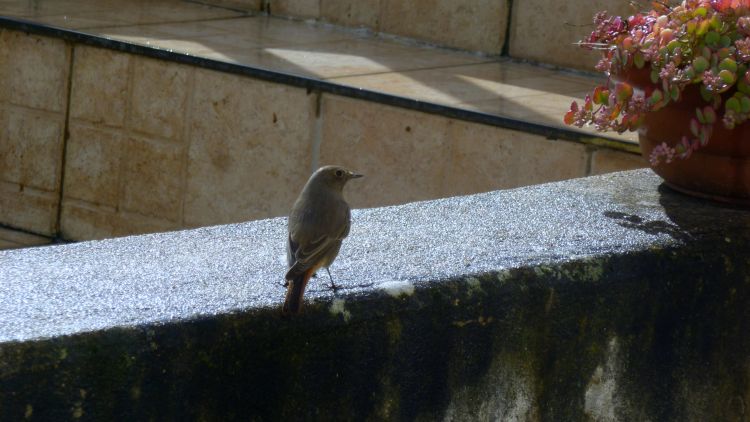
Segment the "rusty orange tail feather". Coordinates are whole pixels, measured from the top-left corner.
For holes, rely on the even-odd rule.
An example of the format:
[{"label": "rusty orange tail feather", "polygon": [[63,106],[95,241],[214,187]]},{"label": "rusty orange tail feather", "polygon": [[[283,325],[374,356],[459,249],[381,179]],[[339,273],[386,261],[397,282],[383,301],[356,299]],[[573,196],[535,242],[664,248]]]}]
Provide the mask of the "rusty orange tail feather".
[{"label": "rusty orange tail feather", "polygon": [[311,269],[293,279],[288,281],[287,291],[284,304],[281,312],[285,315],[299,314],[302,308],[303,297],[306,286],[315,269]]}]

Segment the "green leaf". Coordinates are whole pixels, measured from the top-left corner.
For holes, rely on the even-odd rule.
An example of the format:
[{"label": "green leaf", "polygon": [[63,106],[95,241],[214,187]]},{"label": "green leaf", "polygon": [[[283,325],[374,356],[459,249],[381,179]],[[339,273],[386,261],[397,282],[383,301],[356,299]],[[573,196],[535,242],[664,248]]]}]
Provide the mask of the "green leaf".
[{"label": "green leaf", "polygon": [[737,85],[738,91],[739,91],[745,94],[750,94],[750,85],[747,81],[745,77],[744,76],[739,78]]},{"label": "green leaf", "polygon": [[730,85],[734,83],[736,76],[733,72],[730,71],[725,69],[726,70],[721,70],[718,74],[719,77],[725,84]]},{"label": "green leaf", "polygon": [[711,18],[710,21],[710,25],[712,29],[717,30],[721,28],[722,23],[720,18],[718,14],[714,14]]},{"label": "green leaf", "polygon": [[719,43],[720,39],[720,35],[718,32],[714,31],[709,31],[705,36],[705,40],[706,44],[713,46],[715,46]]},{"label": "green leaf", "polygon": [[705,146],[708,142],[708,136],[709,138],[708,132],[705,131],[705,130],[700,133],[699,139],[701,146]]},{"label": "green leaf", "polygon": [[663,94],[661,90],[656,89],[656,90],[653,91],[651,95],[650,100],[653,103],[660,102],[663,98]]},{"label": "green leaf", "polygon": [[696,108],[696,116],[698,120],[701,124],[706,124],[706,120],[701,109],[700,108]]},{"label": "green leaf", "polygon": [[710,24],[709,20],[704,20],[699,23],[696,35],[699,37],[703,36],[708,31]]},{"label": "green leaf", "polygon": [[707,124],[712,124],[716,122],[717,116],[715,111],[713,107],[709,106],[705,106],[703,110],[703,114]]},{"label": "green leaf", "polygon": [[699,56],[693,60],[692,68],[696,71],[695,72],[699,74],[704,72],[708,67],[709,66],[709,62],[706,58],[702,56]]},{"label": "green leaf", "polygon": [[700,129],[700,125],[698,121],[694,118],[692,118],[690,122],[690,130],[693,135],[697,137],[699,134]]},{"label": "green leaf", "polygon": [[599,105],[608,104],[609,90],[605,86],[597,86],[593,92],[592,99],[595,104]]},{"label": "green leaf", "polygon": [[750,113],[750,97],[746,96],[742,96],[740,100],[741,108],[741,112],[744,114]]},{"label": "green leaf", "polygon": [[731,58],[724,58],[719,64],[719,69],[722,70],[727,70],[733,73],[737,73],[738,67],[737,62]]},{"label": "green leaf", "polygon": [[634,56],[634,63],[636,67],[636,68],[641,69],[645,66],[645,59],[643,55],[640,51],[637,51]]},{"label": "green leaf", "polygon": [[732,55],[732,50],[728,48],[724,47],[725,48],[720,48],[716,53],[715,57],[720,60],[724,60]]},{"label": "green leaf", "polygon": [[670,90],[670,99],[671,97],[672,101],[676,101],[678,100],[680,96],[680,92],[678,87],[676,86],[672,86]]},{"label": "green leaf", "polygon": [[696,82],[700,81],[699,75],[692,67],[688,67],[685,71],[685,76],[691,81]]},{"label": "green leaf", "polygon": [[626,102],[632,97],[633,93],[633,88],[630,84],[623,82],[616,84],[615,89],[615,94],[618,101],[622,102]]},{"label": "green leaf", "polygon": [[667,49],[668,49],[670,53],[674,53],[674,52],[677,48],[681,46],[680,40],[674,39],[667,44]]},{"label": "green leaf", "polygon": [[696,22],[691,20],[692,21],[688,21],[686,25],[686,29],[688,34],[694,34],[697,28],[697,24]]},{"label": "green leaf", "polygon": [[741,106],[740,102],[737,98],[733,97],[727,100],[725,104],[726,109],[729,110],[739,113],[741,110]]}]

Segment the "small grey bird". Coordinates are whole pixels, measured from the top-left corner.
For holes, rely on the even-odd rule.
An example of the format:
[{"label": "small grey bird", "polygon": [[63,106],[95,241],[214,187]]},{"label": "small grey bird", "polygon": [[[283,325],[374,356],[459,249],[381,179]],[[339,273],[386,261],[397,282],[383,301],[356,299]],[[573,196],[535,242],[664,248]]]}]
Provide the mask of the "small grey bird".
[{"label": "small grey bird", "polygon": [[344,238],[350,233],[350,208],[343,196],[343,188],[348,181],[363,176],[339,166],[324,166],[317,170],[309,179],[293,206],[288,219],[288,241],[287,254],[289,270],[286,274],[287,292],[282,312],[286,314],[296,314],[300,312],[305,288],[310,278],[320,268],[328,268],[337,256]]}]

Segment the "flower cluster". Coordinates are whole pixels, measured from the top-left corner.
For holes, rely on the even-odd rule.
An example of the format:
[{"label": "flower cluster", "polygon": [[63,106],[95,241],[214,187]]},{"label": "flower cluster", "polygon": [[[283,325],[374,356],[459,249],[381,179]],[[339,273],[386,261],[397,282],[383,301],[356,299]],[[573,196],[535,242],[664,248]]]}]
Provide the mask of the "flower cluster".
[{"label": "flower cluster", "polygon": [[634,90],[630,83],[609,79],[605,85],[597,86],[585,99],[582,105],[574,101],[563,119],[566,124],[581,127],[588,124],[594,125],[598,130],[635,130],[642,124],[646,113],[658,110],[671,102],[679,102],[687,85],[696,85],[705,103],[704,107],[697,109],[687,134],[674,146],[663,144],[653,151],[650,158],[653,166],[679,158],[687,158],[697,149],[707,144],[718,120],[729,130],[750,119],[750,0],[685,0],[673,5],[663,2],[653,2],[651,10],[625,18],[600,12],[594,18],[595,29],[590,36],[579,44],[584,48],[600,50],[603,56],[595,68],[612,78],[634,69],[649,71],[653,90]]}]

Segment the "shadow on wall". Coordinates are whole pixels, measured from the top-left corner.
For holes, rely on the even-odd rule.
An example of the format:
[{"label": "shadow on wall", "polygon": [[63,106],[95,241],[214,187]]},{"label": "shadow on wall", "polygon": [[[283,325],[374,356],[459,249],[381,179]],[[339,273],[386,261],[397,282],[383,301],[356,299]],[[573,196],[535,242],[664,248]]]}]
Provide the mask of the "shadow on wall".
[{"label": "shadow on wall", "polygon": [[[590,416],[602,417],[615,415],[626,420],[707,420],[744,420],[747,406],[748,364],[746,351],[750,349],[750,342],[743,333],[750,328],[750,315],[746,305],[750,299],[747,271],[748,261],[741,256],[747,241],[740,232],[734,240],[719,234],[722,221],[713,222],[717,227],[706,226],[705,211],[712,208],[737,209],[731,206],[693,198],[672,190],[663,183],[659,187],[659,204],[666,212],[668,220],[647,220],[635,214],[607,211],[602,214],[623,227],[654,235],[666,234],[682,245],[677,249],[655,250],[632,263],[651,276],[646,280],[612,285],[602,308],[597,305],[590,313],[590,321],[606,320],[604,331],[618,343],[607,352],[606,363],[597,368],[587,387],[586,400]],[[736,242],[738,253],[718,254],[712,252],[712,245],[721,250],[726,242]],[[742,213],[730,218],[744,218]],[[597,348],[604,351],[603,342]],[[600,405],[611,406],[608,410]]]},{"label": "shadow on wall", "polygon": [[[664,209],[671,221],[647,221],[638,215],[612,211],[603,212],[605,217],[616,220],[618,225],[627,228],[635,229],[650,234],[665,234],[687,246],[693,242],[701,242],[702,236],[710,234],[711,230],[706,228],[703,224],[696,222],[697,215],[694,210],[704,208],[708,206],[741,210],[745,208],[719,202],[714,202],[689,196],[670,188],[663,182],[658,188],[660,195],[659,203]],[[686,208],[686,204],[692,205]]]}]

